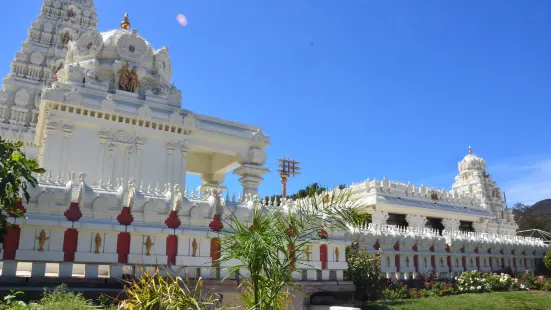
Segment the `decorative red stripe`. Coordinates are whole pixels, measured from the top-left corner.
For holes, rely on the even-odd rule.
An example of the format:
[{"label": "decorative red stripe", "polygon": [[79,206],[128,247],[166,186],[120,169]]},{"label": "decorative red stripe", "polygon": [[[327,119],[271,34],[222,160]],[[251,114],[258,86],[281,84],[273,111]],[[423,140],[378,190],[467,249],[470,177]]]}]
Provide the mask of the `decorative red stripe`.
[{"label": "decorative red stripe", "polygon": [[72,228],[65,230],[64,237],[63,247],[64,255],[64,262],[74,262],[75,258],[75,254],[77,250],[78,237],[78,233],[77,229]]},{"label": "decorative red stripe", "polygon": [[3,251],[3,260],[15,260],[17,250],[19,245],[20,235],[21,230],[19,225],[9,225],[7,229],[6,235],[4,236]]},{"label": "decorative red stripe", "polygon": [[323,270],[327,269],[327,264],[328,256],[327,245],[323,244],[320,247],[320,260],[322,264],[322,268]]},{"label": "decorative red stripe", "polygon": [[130,248],[130,233],[126,232],[120,232],[118,236],[117,243],[118,263],[125,264],[129,263],[128,262],[128,256]]},{"label": "decorative red stripe", "polygon": [[166,241],[166,246],[167,264],[172,265],[176,265],[176,258],[178,250],[178,239],[176,235],[168,235]]}]

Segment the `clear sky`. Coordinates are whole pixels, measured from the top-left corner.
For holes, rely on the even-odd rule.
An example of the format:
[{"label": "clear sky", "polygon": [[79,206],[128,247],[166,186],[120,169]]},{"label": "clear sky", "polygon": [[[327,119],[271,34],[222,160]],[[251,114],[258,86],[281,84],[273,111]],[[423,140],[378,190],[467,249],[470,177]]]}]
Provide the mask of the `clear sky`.
[{"label": "clear sky", "polygon": [[[199,113],[259,126],[273,139],[268,150],[268,167],[272,170],[260,188],[261,195],[280,193],[280,184],[276,171],[276,159],[286,155],[302,162],[303,174],[289,183],[291,193],[314,181],[329,186],[348,184],[370,178],[382,178],[450,189],[460,161],[471,144],[475,153],[488,161],[488,171],[507,193],[509,206],[518,201],[530,203],[551,196],[551,1],[547,0],[432,0],[169,0],[145,1],[96,0],[100,31],[118,28],[124,13],[128,11],[132,24],[156,49],[168,45],[173,62],[174,82],[183,92],[183,107]],[[5,75],[32,22],[39,12],[42,0],[4,1],[0,16],[3,43],[0,52],[0,74]],[[236,175],[228,175],[226,183],[232,193],[241,191]],[[185,14],[188,24],[184,27],[177,22],[177,14]],[[198,185],[198,177],[190,177],[188,184]]]}]

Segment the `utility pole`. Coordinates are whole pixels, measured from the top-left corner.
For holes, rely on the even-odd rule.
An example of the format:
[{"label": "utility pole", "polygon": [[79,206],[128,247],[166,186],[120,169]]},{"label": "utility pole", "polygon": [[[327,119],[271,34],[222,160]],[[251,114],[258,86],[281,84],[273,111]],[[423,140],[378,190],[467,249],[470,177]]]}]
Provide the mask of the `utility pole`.
[{"label": "utility pole", "polygon": [[301,175],[300,170],[302,169],[298,166],[301,164],[293,159],[286,159],[285,157],[282,159],[278,159],[278,170],[282,185],[282,198],[286,198],[286,191],[287,183],[288,179],[297,175]]}]

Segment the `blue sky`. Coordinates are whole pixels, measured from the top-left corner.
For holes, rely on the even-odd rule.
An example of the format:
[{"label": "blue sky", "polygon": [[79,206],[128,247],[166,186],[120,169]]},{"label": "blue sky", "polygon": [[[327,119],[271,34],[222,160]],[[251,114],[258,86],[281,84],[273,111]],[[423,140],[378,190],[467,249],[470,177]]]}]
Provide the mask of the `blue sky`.
[{"label": "blue sky", "polygon": [[[261,194],[279,193],[281,187],[275,170],[277,157],[290,156],[302,162],[303,174],[289,183],[289,191],[293,192],[314,181],[330,186],[386,176],[390,179],[450,189],[458,164],[471,144],[475,153],[487,160],[489,172],[508,195],[510,205],[517,201],[531,203],[551,196],[551,48],[551,2],[547,0],[466,0],[462,1],[440,0],[343,0],[186,0],[128,1],[96,0],[100,31],[117,28],[125,12],[129,12],[132,25],[156,48],[168,45],[173,62],[174,82],[183,92],[183,107],[204,114],[260,126],[273,141],[268,150],[268,166],[272,171],[261,186]],[[0,73],[5,75],[32,22],[39,12],[42,0],[8,1],[0,12],[3,29],[3,47],[0,51]],[[232,193],[241,190],[236,176],[228,175],[226,183]],[[176,20],[177,14],[184,14],[189,22],[184,28]],[[198,177],[190,177],[188,184],[198,185]]]}]

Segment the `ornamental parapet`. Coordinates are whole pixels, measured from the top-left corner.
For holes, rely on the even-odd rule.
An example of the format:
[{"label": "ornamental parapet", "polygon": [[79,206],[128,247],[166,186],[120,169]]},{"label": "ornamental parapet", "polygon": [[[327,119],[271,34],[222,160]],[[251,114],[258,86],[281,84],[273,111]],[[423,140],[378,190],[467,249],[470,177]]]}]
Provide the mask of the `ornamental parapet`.
[{"label": "ornamental parapet", "polygon": [[379,181],[375,179],[372,180],[368,179],[359,183],[354,183],[349,187],[357,194],[369,194],[384,193],[399,196],[404,196],[413,197],[421,200],[445,202],[461,205],[467,205],[475,207],[482,207],[482,203],[473,195],[469,196],[459,193],[453,190],[449,191],[445,189],[440,190],[436,188],[427,187],[423,185],[419,186],[413,186],[410,182],[406,183],[401,182],[389,181],[386,177]]}]

